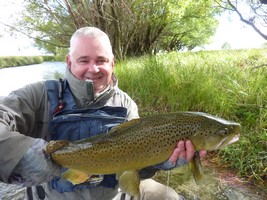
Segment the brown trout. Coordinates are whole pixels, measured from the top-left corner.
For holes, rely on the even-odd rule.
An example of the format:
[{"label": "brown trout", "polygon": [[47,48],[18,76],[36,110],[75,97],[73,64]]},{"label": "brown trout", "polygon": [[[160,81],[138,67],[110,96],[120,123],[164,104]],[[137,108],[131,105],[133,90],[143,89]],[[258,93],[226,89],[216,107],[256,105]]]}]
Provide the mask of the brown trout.
[{"label": "brown trout", "polygon": [[[195,112],[180,112],[163,115],[158,115],[135,119],[112,128],[110,132],[86,139],[73,142],[65,141],[52,141],[46,146],[46,151],[51,157],[53,161],[64,167],[70,169],[61,176],[75,184],[86,181],[92,175],[116,174],[121,190],[133,196],[138,195],[140,181],[138,171],[143,168],[164,162],[170,157],[178,141],[183,140],[191,140],[196,151],[201,150],[216,150],[226,146],[238,140],[241,128],[240,124],[210,115],[205,113]],[[193,175],[197,180],[201,178],[201,167],[198,155],[196,153],[190,164]]]}]

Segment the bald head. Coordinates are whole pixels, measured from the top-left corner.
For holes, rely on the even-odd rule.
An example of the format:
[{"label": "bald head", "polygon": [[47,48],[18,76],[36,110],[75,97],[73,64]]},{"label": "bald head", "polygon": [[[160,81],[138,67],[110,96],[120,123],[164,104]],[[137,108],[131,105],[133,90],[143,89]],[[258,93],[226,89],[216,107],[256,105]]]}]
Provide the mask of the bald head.
[{"label": "bald head", "polygon": [[76,45],[77,39],[82,38],[92,38],[97,40],[101,40],[102,44],[103,42],[107,50],[108,50],[111,55],[113,55],[112,48],[108,35],[104,32],[97,28],[93,27],[84,27],[77,30],[76,31],[72,36],[70,42],[70,55],[72,54],[74,50]]}]

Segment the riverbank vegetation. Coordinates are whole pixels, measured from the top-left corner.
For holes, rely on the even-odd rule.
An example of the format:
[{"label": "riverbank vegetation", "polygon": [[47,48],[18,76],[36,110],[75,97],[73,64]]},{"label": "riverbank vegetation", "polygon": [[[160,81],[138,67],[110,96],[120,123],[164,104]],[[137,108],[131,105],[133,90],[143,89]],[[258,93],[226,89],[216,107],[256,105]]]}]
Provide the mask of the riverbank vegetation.
[{"label": "riverbank vegetation", "polygon": [[52,61],[54,60],[54,56],[6,56],[4,57],[0,57],[0,69],[2,68],[11,67],[22,66],[34,64],[38,64],[43,62],[46,61]]},{"label": "riverbank vegetation", "polygon": [[237,170],[240,176],[256,180],[266,188],[267,158],[267,50],[261,50],[253,49],[251,50],[244,50],[184,52],[177,52],[165,53],[154,56],[147,56],[128,59],[122,62],[117,63],[116,68],[116,73],[119,78],[119,84],[122,89],[127,92],[138,104],[141,116],[153,114],[165,113],[179,111],[197,111],[206,112],[221,117],[241,123],[243,128],[239,142],[228,147],[218,151],[216,155],[221,159],[221,163]]}]

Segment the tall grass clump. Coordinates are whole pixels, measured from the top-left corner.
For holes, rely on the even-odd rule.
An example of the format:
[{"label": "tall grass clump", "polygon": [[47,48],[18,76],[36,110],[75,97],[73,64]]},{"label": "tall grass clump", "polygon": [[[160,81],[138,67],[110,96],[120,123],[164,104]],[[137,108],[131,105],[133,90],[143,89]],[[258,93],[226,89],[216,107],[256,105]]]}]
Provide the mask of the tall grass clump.
[{"label": "tall grass clump", "polygon": [[161,54],[154,56],[147,56],[136,58],[130,58],[117,64],[115,69],[119,79],[120,87],[130,95],[138,104],[141,116],[151,114],[181,111],[201,111],[241,123],[243,129],[240,140],[238,143],[219,151],[219,155],[222,161],[232,167],[236,168],[241,176],[252,177],[257,179],[262,183],[266,183],[267,165],[267,74],[267,49],[253,49],[250,50],[183,52],[174,52]]}]

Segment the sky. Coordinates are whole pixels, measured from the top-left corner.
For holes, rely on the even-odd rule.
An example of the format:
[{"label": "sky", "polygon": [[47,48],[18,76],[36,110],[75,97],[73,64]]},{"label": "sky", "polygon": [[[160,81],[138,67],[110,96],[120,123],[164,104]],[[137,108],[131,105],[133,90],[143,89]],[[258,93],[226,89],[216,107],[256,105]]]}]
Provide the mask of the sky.
[{"label": "sky", "polygon": [[[216,33],[211,39],[211,43],[204,46],[204,49],[210,50],[221,49],[222,45],[227,42],[230,45],[231,49],[258,48],[260,48],[266,41],[250,27],[241,21],[235,12],[229,18],[229,14],[226,13],[219,17],[219,25],[217,29]],[[14,35],[10,36],[10,34],[6,28],[0,22],[0,56],[25,55],[39,55],[43,53],[43,52],[34,47],[34,42],[23,35],[19,34]],[[24,0],[0,0],[0,21],[5,22],[6,23],[15,19],[15,17],[10,17],[11,13],[14,16],[21,11],[21,2]]]},{"label": "sky", "polygon": [[[216,33],[212,38],[212,40],[211,44],[207,45],[207,49],[221,49],[222,45],[226,42],[229,43],[232,49],[258,48],[261,48],[264,43],[267,43],[267,41],[262,38],[253,28],[247,25],[243,22],[241,22],[237,14],[235,13],[234,13],[229,16],[229,13],[225,13],[217,19],[219,19],[219,24]],[[267,28],[266,30],[265,28],[266,32],[267,34]]]}]

